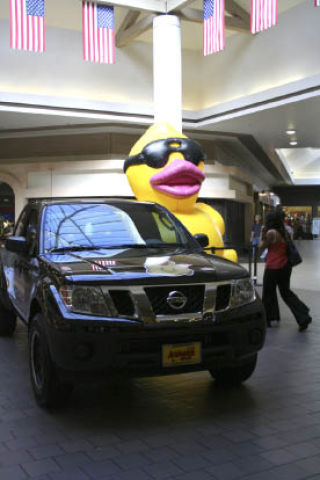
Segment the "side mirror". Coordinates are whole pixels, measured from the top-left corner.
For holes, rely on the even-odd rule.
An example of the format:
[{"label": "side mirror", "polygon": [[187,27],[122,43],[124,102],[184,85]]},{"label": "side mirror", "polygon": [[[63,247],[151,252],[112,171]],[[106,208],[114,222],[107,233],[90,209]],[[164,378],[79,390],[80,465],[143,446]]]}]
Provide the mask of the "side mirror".
[{"label": "side mirror", "polygon": [[209,239],[207,235],[205,234],[195,234],[193,238],[199,243],[202,248],[206,248],[209,244]]},{"label": "side mirror", "polygon": [[30,244],[25,237],[18,237],[12,236],[14,237],[10,237],[5,240],[5,248],[10,251],[17,253],[24,254],[28,254],[30,250]]}]

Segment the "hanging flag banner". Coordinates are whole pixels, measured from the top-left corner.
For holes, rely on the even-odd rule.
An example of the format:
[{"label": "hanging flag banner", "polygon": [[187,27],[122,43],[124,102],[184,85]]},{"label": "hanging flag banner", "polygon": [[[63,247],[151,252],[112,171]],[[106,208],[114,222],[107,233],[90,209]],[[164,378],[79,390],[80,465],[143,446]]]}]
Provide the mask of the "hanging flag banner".
[{"label": "hanging flag banner", "polygon": [[224,50],[225,46],[225,5],[224,0],[203,0],[203,54],[204,56]]},{"label": "hanging flag banner", "polygon": [[277,24],[277,0],[251,0],[251,33],[256,33],[267,29]]},{"label": "hanging flag banner", "polygon": [[115,64],[115,46],[114,23],[114,8],[110,6],[101,5],[90,2],[84,1],[82,5],[83,38],[83,58],[88,61],[111,64]]},{"label": "hanging flag banner", "polygon": [[314,6],[320,6],[320,0],[314,0]]},{"label": "hanging flag banner", "polygon": [[45,37],[44,0],[10,0],[10,48],[15,49],[37,52],[44,52],[45,48]]}]

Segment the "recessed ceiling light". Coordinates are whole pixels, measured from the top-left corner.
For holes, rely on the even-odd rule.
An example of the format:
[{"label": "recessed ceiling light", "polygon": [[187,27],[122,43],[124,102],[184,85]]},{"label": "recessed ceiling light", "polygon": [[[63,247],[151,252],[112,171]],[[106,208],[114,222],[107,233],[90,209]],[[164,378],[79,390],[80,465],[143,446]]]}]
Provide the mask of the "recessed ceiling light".
[{"label": "recessed ceiling light", "polygon": [[295,146],[299,143],[296,141],[291,141],[289,142],[291,146]]},{"label": "recessed ceiling light", "polygon": [[293,129],[289,129],[285,132],[289,135],[292,135],[296,133],[297,132]]}]

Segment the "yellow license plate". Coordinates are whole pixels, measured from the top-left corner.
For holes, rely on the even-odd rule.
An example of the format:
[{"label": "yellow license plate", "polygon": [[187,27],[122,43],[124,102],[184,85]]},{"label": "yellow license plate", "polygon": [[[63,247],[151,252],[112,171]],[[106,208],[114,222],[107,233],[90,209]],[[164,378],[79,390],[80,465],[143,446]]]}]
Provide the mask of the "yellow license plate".
[{"label": "yellow license plate", "polygon": [[192,343],[184,344],[162,345],[162,363],[164,367],[172,367],[184,365],[188,365],[197,364],[201,362],[201,342],[194,342]]}]

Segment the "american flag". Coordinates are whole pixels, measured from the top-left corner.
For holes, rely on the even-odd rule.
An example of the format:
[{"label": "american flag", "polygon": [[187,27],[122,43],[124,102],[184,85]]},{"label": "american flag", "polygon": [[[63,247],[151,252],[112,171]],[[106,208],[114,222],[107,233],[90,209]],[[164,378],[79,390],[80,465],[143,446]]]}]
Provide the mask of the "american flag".
[{"label": "american flag", "polygon": [[98,5],[92,2],[84,1],[82,10],[83,28],[83,56],[85,60],[95,62],[112,64],[115,63],[115,47],[114,24],[114,8],[111,6]]},{"label": "american flag", "polygon": [[45,49],[45,30],[44,7],[44,0],[10,0],[10,45],[12,49],[26,50],[36,52],[43,52]]},{"label": "american flag", "polygon": [[256,33],[267,29],[277,24],[277,0],[251,0],[251,33]]},{"label": "american flag", "polygon": [[225,8],[224,0],[203,0],[203,54],[204,56],[221,51],[225,48],[225,24],[224,20]]}]

